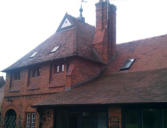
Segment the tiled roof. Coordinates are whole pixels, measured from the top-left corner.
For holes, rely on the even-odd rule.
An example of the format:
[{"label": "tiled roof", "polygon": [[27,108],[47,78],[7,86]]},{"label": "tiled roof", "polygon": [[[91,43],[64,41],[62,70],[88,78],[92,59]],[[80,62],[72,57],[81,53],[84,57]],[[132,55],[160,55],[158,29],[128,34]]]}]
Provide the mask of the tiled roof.
[{"label": "tiled roof", "polygon": [[[94,36],[95,30],[96,29],[92,26],[82,22],[78,19],[66,14],[63,20],[66,18],[72,23],[72,26],[67,29],[62,29],[64,30],[60,31],[61,23],[60,26],[55,34],[54,34],[48,39],[41,44],[33,50],[19,60],[15,63],[3,71],[7,71],[23,67],[29,66],[34,64],[41,63],[58,59],[63,58],[65,58],[73,56],[77,56],[94,61],[102,63],[101,62],[99,58],[95,52],[92,47],[92,41]],[[56,46],[59,46],[59,48],[56,52],[52,53],[49,52]],[[37,53],[34,57],[30,58],[30,57],[34,52],[38,52]]]},{"label": "tiled roof", "polygon": [[124,63],[127,59],[131,58],[135,58],[136,60],[132,67],[127,71],[125,72],[134,72],[141,71],[154,70],[158,69],[167,68],[167,35],[162,35],[164,36],[159,36],[151,38],[140,40],[122,44],[118,44],[117,47],[117,54],[116,56],[109,65],[107,71],[108,73],[117,72],[121,69],[120,68]]},{"label": "tiled roof", "polygon": [[105,76],[105,75],[90,83],[73,89],[71,91],[59,93],[52,95],[38,103],[33,106],[44,106],[65,105],[73,105],[94,104],[111,104],[132,103],[154,103],[167,102],[167,69],[160,69],[158,70],[151,71],[137,72],[124,72],[114,73],[110,75]]},{"label": "tiled roof", "polygon": [[[108,65],[105,72],[96,80],[87,84],[74,88],[70,91],[52,95],[48,98],[36,104],[36,106],[54,105],[85,104],[107,104],[130,103],[148,103],[167,102],[167,58],[167,35],[162,36],[141,40],[128,43],[122,44],[117,45],[117,54]],[[136,60],[130,69],[125,71],[120,71],[120,68],[128,58],[135,58]]]}]

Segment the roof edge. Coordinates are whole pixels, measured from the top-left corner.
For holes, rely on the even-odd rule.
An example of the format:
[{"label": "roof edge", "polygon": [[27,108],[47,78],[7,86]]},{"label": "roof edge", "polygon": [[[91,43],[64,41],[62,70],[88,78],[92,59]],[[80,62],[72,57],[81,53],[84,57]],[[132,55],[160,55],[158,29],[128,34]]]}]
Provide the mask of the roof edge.
[{"label": "roof edge", "polygon": [[143,38],[144,39],[139,39],[135,40],[135,39],[127,42],[123,42],[119,44],[117,44],[117,46],[124,45],[128,44],[135,43],[142,41],[155,39],[160,38],[167,36],[167,34],[164,34],[160,35],[154,36]]},{"label": "roof edge", "polygon": [[105,65],[106,64],[100,61],[95,61],[95,60],[84,57],[74,54],[73,55],[65,57],[55,59],[41,62],[32,64],[30,65],[20,67],[16,68],[7,69],[9,68],[7,68],[1,71],[2,72],[6,73],[14,70],[18,70],[23,68],[27,68],[35,65],[42,64],[54,61],[57,61],[65,59],[65,60],[73,57],[78,57],[82,59],[88,60],[93,62]]}]

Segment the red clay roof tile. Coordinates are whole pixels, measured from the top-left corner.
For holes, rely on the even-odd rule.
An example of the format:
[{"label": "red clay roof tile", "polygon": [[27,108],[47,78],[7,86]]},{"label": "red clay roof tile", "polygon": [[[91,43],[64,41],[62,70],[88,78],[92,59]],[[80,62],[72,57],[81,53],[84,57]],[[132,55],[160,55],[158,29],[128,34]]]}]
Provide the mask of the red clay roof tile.
[{"label": "red clay roof tile", "polygon": [[[71,90],[71,91],[59,93],[60,94],[55,94],[46,99],[36,104],[36,106],[55,105],[63,105],[86,104],[107,104],[130,103],[148,103],[167,102],[167,85],[166,87],[167,79],[166,80],[167,72],[167,35],[161,36],[148,39],[141,40],[128,43],[122,44],[117,45],[117,54],[113,60],[108,65],[106,70],[103,75],[96,80],[87,84],[78,87]],[[129,70],[125,71],[120,71],[120,68],[128,58],[136,58],[135,62]]]},{"label": "red clay roof tile", "polygon": [[59,93],[51,95],[47,98],[36,104],[33,106],[43,106],[64,105],[73,105],[94,104],[110,104],[131,103],[152,103],[167,102],[167,85],[166,87],[167,79],[166,80],[167,73],[167,69],[161,69],[152,71],[136,72],[126,72],[114,73],[110,75],[105,75],[101,77],[94,81],[82,86],[75,88],[74,87],[71,91]]}]

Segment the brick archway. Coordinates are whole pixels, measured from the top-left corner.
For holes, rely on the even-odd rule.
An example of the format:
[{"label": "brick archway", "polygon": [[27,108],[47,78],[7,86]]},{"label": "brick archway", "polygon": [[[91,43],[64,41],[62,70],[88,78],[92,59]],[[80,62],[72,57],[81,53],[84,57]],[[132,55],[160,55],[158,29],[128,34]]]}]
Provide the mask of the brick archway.
[{"label": "brick archway", "polygon": [[17,117],[16,113],[13,109],[9,109],[5,114],[5,128],[16,128],[16,117]]}]

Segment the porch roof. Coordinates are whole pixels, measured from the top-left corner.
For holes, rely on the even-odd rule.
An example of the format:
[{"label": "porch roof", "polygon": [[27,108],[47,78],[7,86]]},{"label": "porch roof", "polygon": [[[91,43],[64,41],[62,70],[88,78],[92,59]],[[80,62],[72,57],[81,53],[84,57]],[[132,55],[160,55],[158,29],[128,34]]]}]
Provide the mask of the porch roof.
[{"label": "porch roof", "polygon": [[148,71],[132,72],[125,72],[113,73],[109,75],[104,75],[101,77],[85,85],[79,86],[69,91],[59,93],[51,95],[47,98],[34,105],[34,107],[47,106],[69,105],[100,104],[106,104],[139,103],[158,103],[167,102],[167,70],[166,68],[164,69],[152,70]]}]

